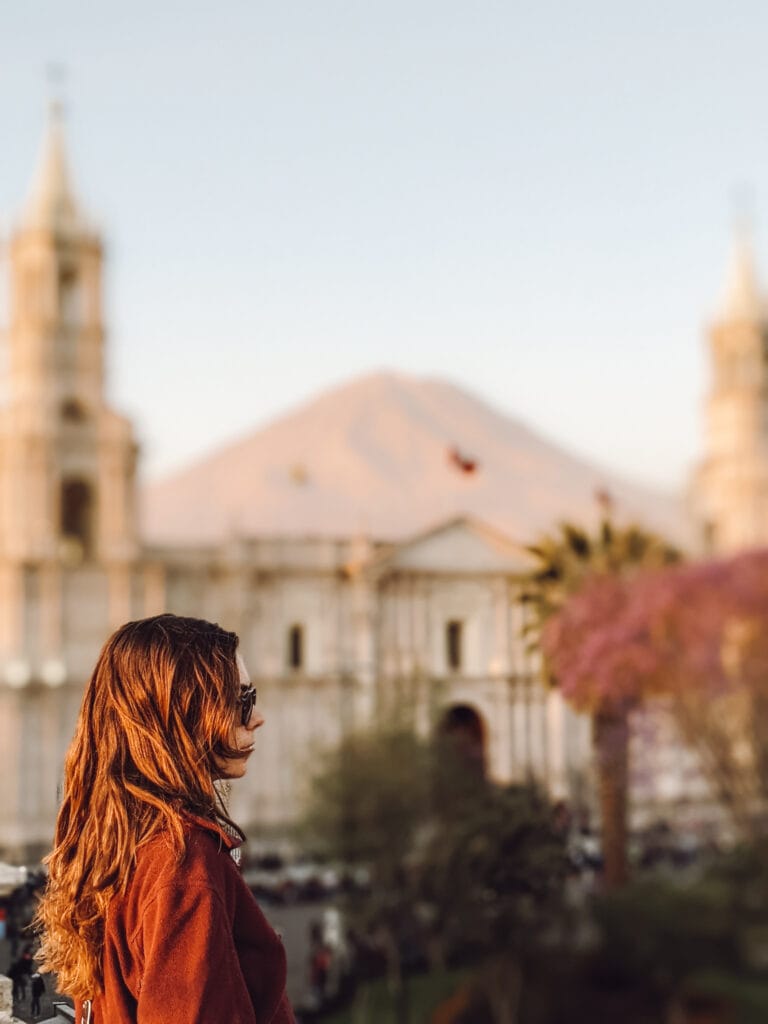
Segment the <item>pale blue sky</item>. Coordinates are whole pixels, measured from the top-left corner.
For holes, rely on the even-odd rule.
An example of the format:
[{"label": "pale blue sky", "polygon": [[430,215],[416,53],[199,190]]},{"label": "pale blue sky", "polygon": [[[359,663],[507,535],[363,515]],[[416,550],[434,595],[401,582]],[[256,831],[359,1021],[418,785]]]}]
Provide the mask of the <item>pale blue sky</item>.
[{"label": "pale blue sky", "polygon": [[699,450],[706,369],[702,330],[719,297],[729,243],[732,191],[747,182],[754,186],[758,249],[764,249],[760,219],[768,176],[768,6],[755,2],[512,2],[508,0],[315,0],[97,3],[26,0],[0,5],[0,214],[4,231],[26,195],[44,126],[46,63],[66,64],[69,150],[79,192],[107,239],[110,395],[136,419],[148,473],[156,475],[252,428],[334,382],[380,367],[447,376],[583,454],[641,480],[681,487]]}]

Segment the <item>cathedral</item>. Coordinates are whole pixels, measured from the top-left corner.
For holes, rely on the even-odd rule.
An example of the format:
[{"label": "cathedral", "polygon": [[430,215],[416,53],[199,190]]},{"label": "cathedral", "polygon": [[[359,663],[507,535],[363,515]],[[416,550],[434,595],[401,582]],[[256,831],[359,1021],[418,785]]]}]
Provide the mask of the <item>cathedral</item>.
[{"label": "cathedral", "polygon": [[[337,537],[310,530],[248,529],[197,542],[185,534],[146,535],[139,514],[139,453],[131,422],[110,407],[104,388],[103,242],[86,215],[68,171],[61,115],[53,108],[29,198],[4,246],[9,279],[4,346],[5,394],[0,420],[0,858],[31,862],[50,847],[64,761],[87,678],[110,631],[127,620],[167,611],[211,619],[238,633],[267,725],[259,734],[252,772],[232,789],[231,812],[252,837],[271,843],[299,816],[317,758],[348,732],[405,707],[420,732],[462,729],[493,778],[501,782],[537,777],[558,797],[581,799],[590,786],[590,723],[542,686],[521,638],[520,581],[528,566],[525,550],[497,524],[455,508],[441,518],[424,514],[421,527],[395,539],[381,531],[342,529]],[[694,550],[722,553],[768,541],[768,317],[745,238],[736,247],[726,294],[710,333],[712,379],[707,403],[705,453],[687,493]],[[636,808],[687,801],[698,785],[696,768],[671,735],[640,766],[633,784]],[[558,466],[548,474],[560,490],[584,476],[581,464],[565,475]],[[306,489],[307,467],[292,466],[290,485]],[[474,461],[452,449],[454,468],[474,472]],[[415,496],[409,512],[422,515]]]},{"label": "cathedral", "polygon": [[568,795],[588,771],[589,725],[539,684],[520,638],[519,580],[526,567],[526,553],[503,533],[468,515],[454,515],[398,543],[360,534],[338,539],[316,536],[245,535],[202,545],[146,541],[139,526],[137,491],[138,450],[131,423],[108,405],[104,379],[105,327],[102,303],[103,248],[69,177],[61,116],[53,109],[31,193],[6,247],[10,276],[6,363],[6,397],[0,415],[0,856],[17,860],[39,857],[51,844],[63,764],[85,685],[102,644],[113,628],[130,619],[166,611],[209,618],[237,632],[268,724],[259,734],[253,772],[232,790],[232,814],[253,837],[277,836],[298,816],[317,757],[349,730],[369,723],[396,705],[408,707],[418,730],[461,729],[470,737],[490,776],[503,782],[536,775],[558,796]]}]

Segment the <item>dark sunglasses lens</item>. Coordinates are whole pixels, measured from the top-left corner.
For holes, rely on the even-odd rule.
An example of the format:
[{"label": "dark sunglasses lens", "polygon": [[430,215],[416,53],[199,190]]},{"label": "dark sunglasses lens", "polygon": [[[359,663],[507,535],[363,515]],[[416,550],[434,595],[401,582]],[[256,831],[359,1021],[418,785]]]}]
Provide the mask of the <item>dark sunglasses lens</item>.
[{"label": "dark sunglasses lens", "polygon": [[241,702],[242,724],[247,725],[250,719],[253,709],[255,705],[257,696],[255,688],[249,687],[243,691],[240,698]]}]

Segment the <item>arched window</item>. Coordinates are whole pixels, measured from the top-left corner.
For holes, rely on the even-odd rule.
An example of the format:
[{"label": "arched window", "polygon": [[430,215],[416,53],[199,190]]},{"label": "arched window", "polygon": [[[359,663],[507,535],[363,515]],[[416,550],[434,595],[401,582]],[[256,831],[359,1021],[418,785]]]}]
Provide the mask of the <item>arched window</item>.
[{"label": "arched window", "polygon": [[62,401],[60,409],[61,419],[67,422],[74,423],[83,422],[86,418],[86,411],[83,405],[78,399],[72,398],[67,398]]},{"label": "arched window", "polygon": [[70,267],[62,267],[59,274],[59,308],[61,321],[64,326],[75,327],[81,322],[81,291],[78,276],[74,268]]},{"label": "arched window", "polygon": [[301,670],[304,666],[304,633],[303,626],[299,624],[293,624],[289,627],[287,639],[287,664],[290,669],[296,671]]},{"label": "arched window", "polygon": [[86,481],[79,479],[71,479],[63,481],[61,491],[61,535],[71,552],[87,558],[93,553],[94,502],[92,488]]},{"label": "arched window", "polygon": [[455,672],[460,670],[462,666],[462,622],[458,620],[452,620],[447,623],[445,632],[446,646],[446,663],[449,670]]}]

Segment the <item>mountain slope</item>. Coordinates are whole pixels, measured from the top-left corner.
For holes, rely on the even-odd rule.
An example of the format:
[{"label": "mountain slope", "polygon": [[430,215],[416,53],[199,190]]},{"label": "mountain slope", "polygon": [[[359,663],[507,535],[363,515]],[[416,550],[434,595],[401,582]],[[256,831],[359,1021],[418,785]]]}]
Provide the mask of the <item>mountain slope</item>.
[{"label": "mountain slope", "polygon": [[143,532],[148,541],[183,543],[213,541],[230,533],[344,536],[365,533],[384,539],[400,539],[461,513],[473,514],[523,543],[564,517],[583,522],[596,518],[595,490],[607,489],[615,501],[617,518],[638,520],[679,540],[684,532],[682,509],[677,499],[628,483],[565,451],[447,381],[380,372],[350,382],[325,393],[247,437],[225,447],[189,467],[145,488],[142,498]]}]

